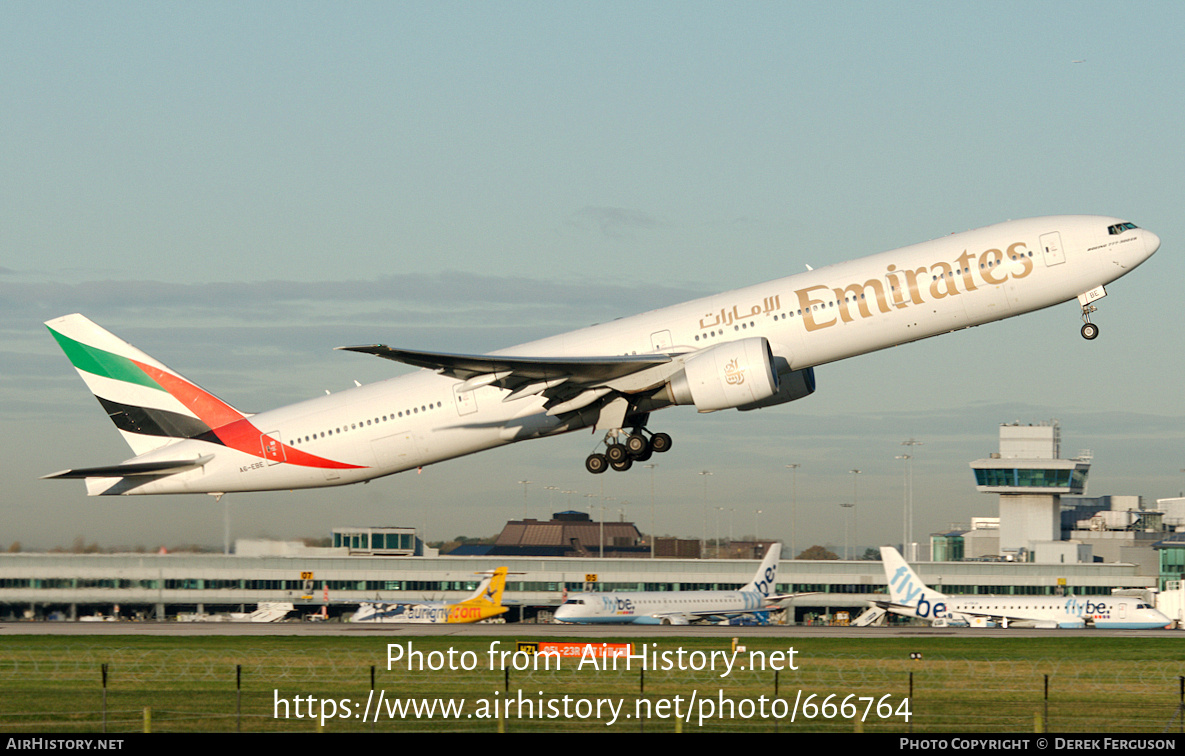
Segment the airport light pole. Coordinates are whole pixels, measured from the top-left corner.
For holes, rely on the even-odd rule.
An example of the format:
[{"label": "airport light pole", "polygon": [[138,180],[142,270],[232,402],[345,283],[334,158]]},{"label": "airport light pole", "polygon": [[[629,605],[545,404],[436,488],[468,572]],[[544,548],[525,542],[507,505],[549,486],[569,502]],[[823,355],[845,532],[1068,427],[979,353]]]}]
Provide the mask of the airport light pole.
[{"label": "airport light pole", "polygon": [[720,529],[719,525],[720,513],[727,508],[718,506],[714,508],[716,509],[715,521],[715,533],[714,554],[715,558],[719,558],[720,554]]},{"label": "airport light pole", "polygon": [[599,558],[604,559],[604,534],[605,504],[606,500],[611,501],[615,501],[615,497],[602,497],[601,506],[600,529],[599,539],[600,543],[599,548]]},{"label": "airport light pole", "polygon": [[849,540],[849,527],[851,519],[851,510],[855,507],[854,503],[845,502],[840,504],[841,507],[846,509],[847,511],[845,519],[845,528],[844,532],[845,538],[844,557],[845,561],[850,559]]},{"label": "airport light pole", "polygon": [[754,510],[754,539],[755,547],[759,542],[759,532],[758,519],[759,515],[763,513],[764,510],[760,509]]},{"label": "airport light pole", "polygon": [[736,512],[736,507],[729,507],[729,553],[732,553],[732,513]]},{"label": "airport light pole", "polygon": [[909,550],[909,462],[913,457],[908,454],[903,455],[898,455],[894,458],[900,460],[905,460],[906,464],[903,470],[903,538],[901,551],[904,559],[908,559],[907,555]]},{"label": "airport light pole", "polygon": [[528,486],[534,482],[527,480],[521,480],[517,482],[523,486],[524,496],[524,517],[523,515],[524,522],[527,518],[527,511],[528,507],[527,500],[527,496]]},{"label": "airport light pole", "polygon": [[[915,455],[915,451],[913,447],[922,446],[923,442],[918,441],[911,437],[900,444],[909,448],[909,452],[907,464],[908,473],[908,503],[906,531],[907,544],[914,543],[913,528],[914,494],[914,479],[912,471],[913,462],[912,461]],[[903,558],[909,559],[917,555],[903,555]],[[909,546],[903,544],[903,548],[909,550]]]},{"label": "airport light pole", "polygon": [[654,559],[656,555],[655,548],[655,499],[654,476],[654,469],[658,466],[652,463],[644,465],[645,468],[649,469],[651,473],[650,478],[651,517],[652,522],[651,525],[650,541],[651,551],[651,558]]},{"label": "airport light pole", "polygon": [[797,526],[797,510],[796,479],[797,469],[801,467],[799,463],[785,464],[784,467],[792,471],[792,494],[791,537],[791,559],[795,558],[797,554],[796,546]]},{"label": "airport light pole", "polygon": [[[849,471],[853,476],[853,500],[850,506],[854,509],[858,503],[858,476],[863,472],[859,469],[853,469]],[[858,549],[858,520],[854,520],[852,530],[852,537]],[[856,514],[853,510],[852,515]]]},{"label": "airport light pole", "polygon": [[706,551],[706,523],[707,501],[707,478],[713,474],[706,470],[702,470],[699,475],[703,477],[704,484],[703,489],[702,522],[701,549],[701,558],[703,558]]}]

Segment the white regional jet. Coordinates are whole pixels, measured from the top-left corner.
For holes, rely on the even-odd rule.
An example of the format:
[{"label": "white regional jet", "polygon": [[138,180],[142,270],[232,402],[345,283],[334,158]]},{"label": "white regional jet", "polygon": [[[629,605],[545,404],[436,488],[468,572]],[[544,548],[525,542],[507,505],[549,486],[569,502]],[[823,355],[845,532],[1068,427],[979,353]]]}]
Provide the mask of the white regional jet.
[{"label": "white regional jet", "polygon": [[431,353],[378,345],[340,347],[425,368],[416,372],[254,415],[239,411],[77,313],[46,322],[48,328],[137,455],[119,464],[61,471],[45,478],[85,478],[88,495],[211,493],[308,488],[361,482],[507,444],[589,428],[604,432],[605,451],[591,454],[584,462],[590,473],[625,469],[671,447],[671,436],[648,429],[651,412],[675,405],[692,405],[701,413],[729,409],[754,410],[800,399],[815,391],[815,366],[1079,299],[1087,340],[1099,334],[1090,317],[1107,284],[1130,272],[1160,247],[1156,234],[1114,217],[1057,216],[1006,222],[594,326],[485,355]]},{"label": "white regional jet", "polygon": [[975,595],[963,597],[947,596],[926,586],[894,547],[881,547],[881,554],[891,598],[891,602],[875,602],[879,607],[896,613],[929,621],[936,626],[1021,627],[1044,628],[1082,628],[1087,626],[1111,629],[1150,629],[1163,628],[1171,624],[1171,620],[1152,606],[1136,598],[1121,596],[1082,597],[1074,596],[1039,596]]},{"label": "white regional jet", "polygon": [[570,597],[557,610],[553,619],[558,623],[607,624],[643,624],[686,625],[695,620],[718,619],[776,608],[777,603],[792,596],[775,594],[776,577],[782,544],[776,543],[771,546],[753,578],[747,585],[736,591],[715,590],[663,592],[659,591],[637,592],[589,592]]}]

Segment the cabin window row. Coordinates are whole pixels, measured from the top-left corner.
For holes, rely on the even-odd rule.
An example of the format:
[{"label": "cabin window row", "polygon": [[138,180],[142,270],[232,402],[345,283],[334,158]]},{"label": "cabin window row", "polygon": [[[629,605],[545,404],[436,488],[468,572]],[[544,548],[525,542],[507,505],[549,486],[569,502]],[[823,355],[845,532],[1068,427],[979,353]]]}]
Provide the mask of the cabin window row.
[{"label": "cabin window row", "polygon": [[294,446],[329,436],[338,435],[350,431],[405,417],[443,407],[442,401],[438,401],[434,404],[430,403],[391,414],[351,424],[314,433],[310,435],[297,436],[291,442]]}]

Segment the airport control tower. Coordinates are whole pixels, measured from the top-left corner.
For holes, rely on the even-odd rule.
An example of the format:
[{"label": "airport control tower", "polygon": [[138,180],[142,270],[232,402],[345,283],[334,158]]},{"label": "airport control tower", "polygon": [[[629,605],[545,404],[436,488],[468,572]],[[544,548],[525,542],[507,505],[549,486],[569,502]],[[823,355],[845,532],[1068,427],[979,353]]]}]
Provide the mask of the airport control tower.
[{"label": "airport control tower", "polygon": [[1075,459],[1060,459],[1060,429],[1056,420],[1037,424],[1006,424],[1000,426],[999,452],[970,463],[975,475],[978,492],[999,494],[999,547],[1001,555],[1016,554],[1022,549],[1032,552],[1037,542],[1061,541],[1060,498],[1062,494],[1083,495],[1091,462],[1085,455]]}]

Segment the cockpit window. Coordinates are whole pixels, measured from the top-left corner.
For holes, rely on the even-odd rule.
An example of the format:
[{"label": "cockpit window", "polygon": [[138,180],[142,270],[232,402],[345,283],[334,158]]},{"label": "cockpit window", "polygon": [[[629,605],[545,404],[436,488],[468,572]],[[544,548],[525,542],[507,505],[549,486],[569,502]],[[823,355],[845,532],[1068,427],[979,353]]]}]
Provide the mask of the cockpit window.
[{"label": "cockpit window", "polygon": [[1118,235],[1122,233],[1126,230],[1131,230],[1139,228],[1133,223],[1128,222],[1113,225],[1108,227],[1108,231],[1110,235]]}]

